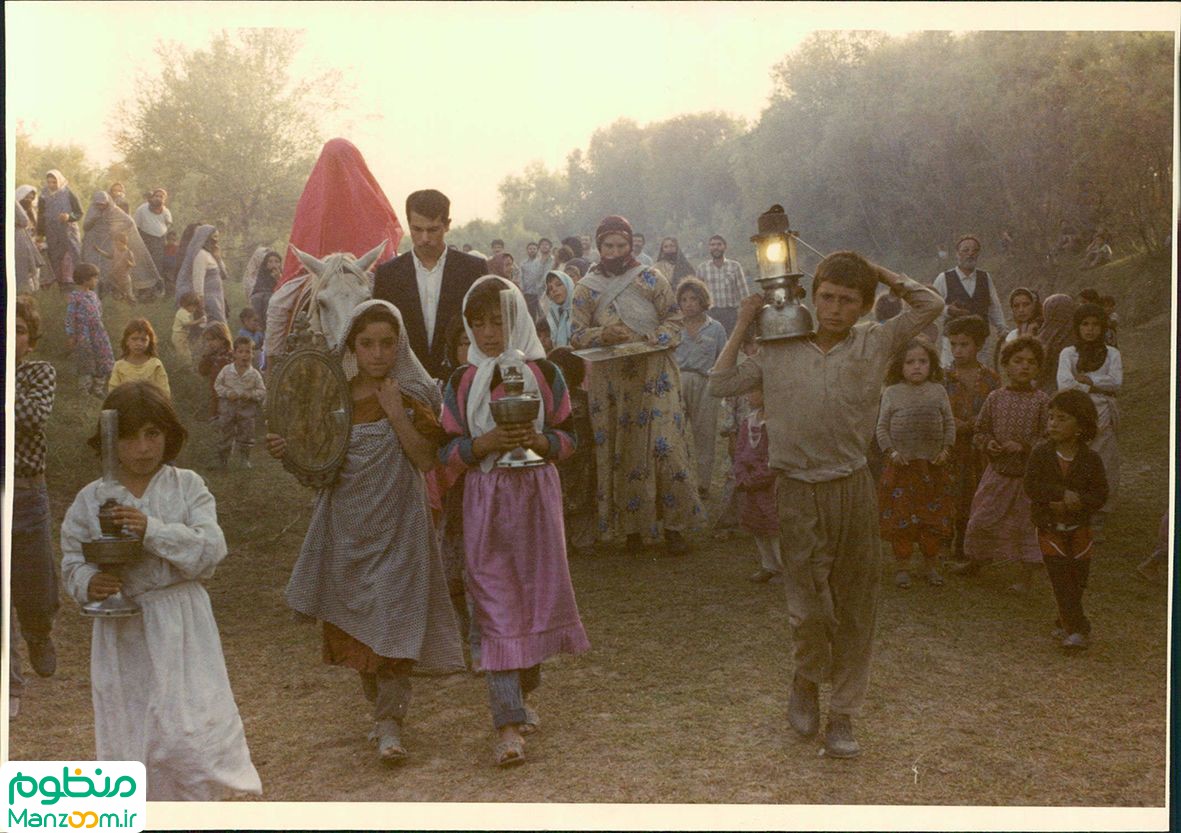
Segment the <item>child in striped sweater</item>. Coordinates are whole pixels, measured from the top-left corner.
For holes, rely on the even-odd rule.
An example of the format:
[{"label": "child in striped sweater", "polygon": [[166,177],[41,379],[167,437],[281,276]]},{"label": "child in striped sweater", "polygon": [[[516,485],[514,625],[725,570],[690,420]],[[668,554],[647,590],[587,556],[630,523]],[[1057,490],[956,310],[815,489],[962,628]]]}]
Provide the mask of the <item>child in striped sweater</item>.
[{"label": "child in striped sweater", "polygon": [[936,350],[923,339],[912,339],[895,357],[887,371],[886,382],[889,386],[882,396],[876,435],[886,461],[879,482],[880,532],[882,539],[890,542],[897,560],[896,587],[907,588],[911,585],[907,568],[913,548],[917,543],[924,558],[928,584],[939,586],[944,581],[937,568],[940,546],[951,538],[954,501],[951,478],[947,465],[955,439],[955,424],[946,390],[942,385],[942,372]]}]

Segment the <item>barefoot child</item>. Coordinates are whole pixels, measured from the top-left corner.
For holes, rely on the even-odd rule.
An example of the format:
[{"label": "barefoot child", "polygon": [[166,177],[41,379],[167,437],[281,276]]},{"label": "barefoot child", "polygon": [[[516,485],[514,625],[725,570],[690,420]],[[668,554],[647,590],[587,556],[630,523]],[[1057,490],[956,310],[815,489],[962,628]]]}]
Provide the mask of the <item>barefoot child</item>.
[{"label": "barefoot child", "polygon": [[134,301],[135,299],[132,289],[131,271],[136,265],[135,257],[128,245],[128,237],[125,232],[117,231],[112,235],[111,252],[107,252],[96,246],[96,249],[101,256],[112,262],[109,273],[109,279],[115,299]]},{"label": "barefoot child", "polygon": [[944,382],[953,414],[956,437],[949,468],[955,495],[953,561],[961,563],[966,560],[963,552],[964,534],[969,518],[971,503],[987,462],[983,453],[972,445],[976,418],[989,394],[1001,386],[1000,376],[979,362],[978,355],[988,336],[988,325],[981,317],[969,315],[953,319],[947,323],[946,331],[954,362],[946,372]]},{"label": "barefoot child", "polygon": [[[370,735],[380,761],[391,765],[407,758],[400,735],[411,697],[411,672],[415,669],[444,672],[464,669],[459,638],[436,545],[422,473],[435,465],[435,454],[442,437],[435,416],[439,400],[436,386],[411,351],[399,311],[386,301],[370,300],[356,306],[341,333],[340,343],[355,356],[356,373],[351,379],[352,419],[347,456],[333,485],[317,491],[309,528],[286,590],[286,601],[296,612],[323,621],[323,658],[326,663],[356,670],[363,692],[373,709],[374,728]],[[268,452],[281,459],[287,450],[285,438],[267,434]]]},{"label": "barefoot child", "polygon": [[[129,382],[109,393],[102,408],[118,411],[118,485],[111,496],[100,480],[84,487],[68,511],[62,526],[62,581],[67,592],[80,603],[103,599],[119,591],[142,606],[142,615],[119,619],[95,618],[91,638],[91,684],[95,718],[96,760],[140,760],[146,765],[148,801],[210,801],[237,793],[261,794],[261,783],[253,765],[229,681],[209,597],[203,585],[227,553],[225,538],[218,524],[215,502],[199,474],[172,465],[187,436],[170,403],[156,387],[146,382]],[[98,510],[112,496],[119,501],[114,516],[124,529],[143,539],[144,557],[117,577],[85,562],[81,543],[100,537]],[[97,432],[88,443],[98,451],[101,441]]]},{"label": "barefoot child", "polygon": [[244,468],[253,468],[248,457],[254,444],[256,420],[266,398],[266,388],[261,374],[253,365],[253,340],[247,336],[239,336],[233,343],[233,361],[220,370],[214,382],[215,393],[218,397],[218,418],[219,436],[217,466],[222,469],[226,468],[235,442]]},{"label": "barefoot child", "polygon": [[1104,505],[1094,512],[1091,521],[1096,541],[1101,541],[1105,518],[1114,506],[1120,478],[1120,457],[1116,433],[1119,420],[1119,410],[1116,398],[1122,385],[1122,358],[1119,350],[1107,344],[1104,337],[1107,326],[1106,311],[1099,305],[1083,304],[1074,312],[1074,343],[1061,351],[1057,372],[1057,383],[1060,390],[1074,389],[1089,394],[1097,412],[1097,427],[1094,437],[1088,440],[1091,449],[1098,453],[1103,462],[1108,488],[1108,498]]},{"label": "barefoot child", "polygon": [[1097,453],[1086,446],[1096,433],[1097,413],[1090,397],[1078,390],[1059,390],[1048,405],[1048,440],[1038,445],[1031,454],[1024,478],[1024,488],[1031,502],[1031,511],[1047,571],[1057,603],[1059,614],[1055,635],[1065,649],[1084,649],[1089,645],[1091,626],[1082,608],[1082,596],[1088,580],[1092,551],[1089,517],[1101,507],[1107,498],[1107,485],[1102,461]]},{"label": "barefoot child", "polygon": [[937,569],[940,546],[951,537],[954,500],[947,466],[956,435],[954,420],[946,390],[941,386],[942,376],[938,355],[930,344],[921,339],[912,339],[898,352],[888,368],[885,381],[888,386],[882,396],[876,433],[885,461],[878,489],[882,539],[890,541],[897,563],[895,586],[905,589],[911,585],[907,568],[914,545],[918,545],[924,559],[927,582],[934,586],[943,585],[943,579]]},{"label": "barefoot child", "polygon": [[1010,589],[1024,591],[1042,557],[1030,513],[1030,503],[1022,484],[1029,453],[1034,445],[1045,437],[1049,397],[1034,385],[1045,354],[1040,341],[1030,337],[1021,337],[1005,345],[1000,358],[1009,383],[989,395],[977,419],[973,443],[988,455],[989,463],[972,502],[965,538],[964,550],[969,562],[961,572],[971,574],[977,573],[985,561],[994,559],[1015,560],[1022,565],[1018,580]]},{"label": "barefoot child", "polygon": [[778,519],[776,507],[775,474],[769,467],[769,442],[762,389],[757,388],[746,394],[748,412],[738,425],[733,456],[733,474],[740,512],[741,525],[753,536],[759,555],[759,569],[748,578],[751,582],[762,583],[782,574]]},{"label": "barefoot child", "polygon": [[206,323],[203,300],[193,292],[187,292],[182,295],[171,329],[171,342],[181,367],[188,369],[193,367],[193,349],[200,346],[202,334]]},{"label": "barefoot child", "polygon": [[[41,320],[34,297],[21,295],[16,298],[15,321],[15,396],[13,408],[15,439],[13,450],[14,482],[11,539],[11,600],[27,649],[30,663],[38,676],[49,677],[56,672],[56,655],[51,633],[53,620],[59,605],[50,529],[50,511],[45,477],[47,448],[45,427],[54,404],[57,374],[51,362],[28,360],[41,335]],[[10,719],[16,717],[24,685],[14,639],[10,644]]]},{"label": "barefoot child", "polygon": [[171,399],[168,377],[162,362],[157,355],[157,344],[155,332],[148,319],[138,318],[130,321],[125,327],[121,342],[121,358],[116,362],[108,383],[109,390],[113,390],[124,382],[135,381],[146,381],[158,387],[167,398]]},{"label": "barefoot child", "polygon": [[[444,395],[443,427],[452,438],[439,454],[445,464],[458,459],[468,466],[464,489],[464,527],[467,587],[474,606],[474,624],[481,630],[480,665],[484,669],[496,738],[493,761],[501,767],[524,762],[524,735],[538,727],[538,716],[527,704],[526,696],[540,684],[540,662],[558,653],[582,653],[590,647],[579,616],[567,565],[559,476],[553,464],[512,469],[495,466],[501,453],[522,445],[551,462],[571,455],[574,441],[564,428],[572,409],[563,374],[545,358],[520,290],[513,287],[516,318],[507,345],[502,327],[500,291],[513,285],[492,275],[476,280],[464,298],[463,313],[469,338],[468,364],[453,372]],[[535,422],[516,425],[496,425],[489,403],[505,394],[497,359],[507,347],[522,351],[527,362],[524,372],[525,390],[540,397],[542,406]]]},{"label": "barefoot child", "polygon": [[68,300],[65,321],[68,348],[73,350],[81,391],[102,399],[106,394],[106,383],[115,362],[110,341],[102,320],[102,304],[95,290],[99,276],[99,269],[91,263],[80,263],[73,271],[73,287]]}]

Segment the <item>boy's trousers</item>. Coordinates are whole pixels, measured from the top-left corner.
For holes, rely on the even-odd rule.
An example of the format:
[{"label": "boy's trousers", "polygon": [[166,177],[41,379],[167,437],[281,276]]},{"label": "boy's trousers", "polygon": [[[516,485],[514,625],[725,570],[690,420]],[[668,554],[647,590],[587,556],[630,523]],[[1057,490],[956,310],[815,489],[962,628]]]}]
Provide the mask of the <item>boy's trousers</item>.
[{"label": "boy's trousers", "polygon": [[863,704],[868,686],[880,575],[880,546],[875,482],[866,466],[850,475],[826,482],[808,483],[779,474],[777,485],[782,558],[789,617],[793,632],[795,672],[815,684],[831,679],[830,713],[855,715]]},{"label": "boy's trousers", "polygon": [[240,453],[247,454],[255,443],[255,424],[260,408],[255,400],[230,400],[221,396],[218,407],[218,420],[219,428],[218,451],[224,457],[229,455],[233,444],[236,439]]}]

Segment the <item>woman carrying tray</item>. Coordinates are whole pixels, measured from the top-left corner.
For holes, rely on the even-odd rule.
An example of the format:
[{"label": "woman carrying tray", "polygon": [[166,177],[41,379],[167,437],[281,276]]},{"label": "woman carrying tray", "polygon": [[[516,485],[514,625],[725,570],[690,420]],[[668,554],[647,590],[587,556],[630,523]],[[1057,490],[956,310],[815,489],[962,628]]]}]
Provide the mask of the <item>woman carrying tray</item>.
[{"label": "woman carrying tray", "polygon": [[590,377],[590,406],[598,476],[596,494],[599,534],[604,537],[625,535],[628,550],[637,552],[644,536],[659,537],[662,528],[667,555],[684,555],[688,549],[683,532],[705,520],[689,450],[679,372],[672,352],[681,338],[682,320],[669,280],[631,256],[632,231],[627,219],[609,215],[596,230],[599,263],[575,286],[570,343],[576,350],[645,343],[652,351],[596,362]]}]

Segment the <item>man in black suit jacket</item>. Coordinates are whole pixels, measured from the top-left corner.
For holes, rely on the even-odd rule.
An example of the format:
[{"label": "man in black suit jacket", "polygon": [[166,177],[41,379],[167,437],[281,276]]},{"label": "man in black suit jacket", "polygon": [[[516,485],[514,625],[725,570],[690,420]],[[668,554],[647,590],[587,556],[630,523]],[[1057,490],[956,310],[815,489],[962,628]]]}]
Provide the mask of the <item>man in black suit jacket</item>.
[{"label": "man in black suit jacket", "polygon": [[444,333],[450,320],[461,313],[463,297],[474,282],[489,271],[484,259],[446,248],[445,237],[450,225],[449,198],[434,189],[411,193],[406,199],[406,215],[413,244],[412,250],[380,265],[376,271],[373,298],[392,302],[401,313],[411,349],[432,377],[441,378],[445,361]]}]

